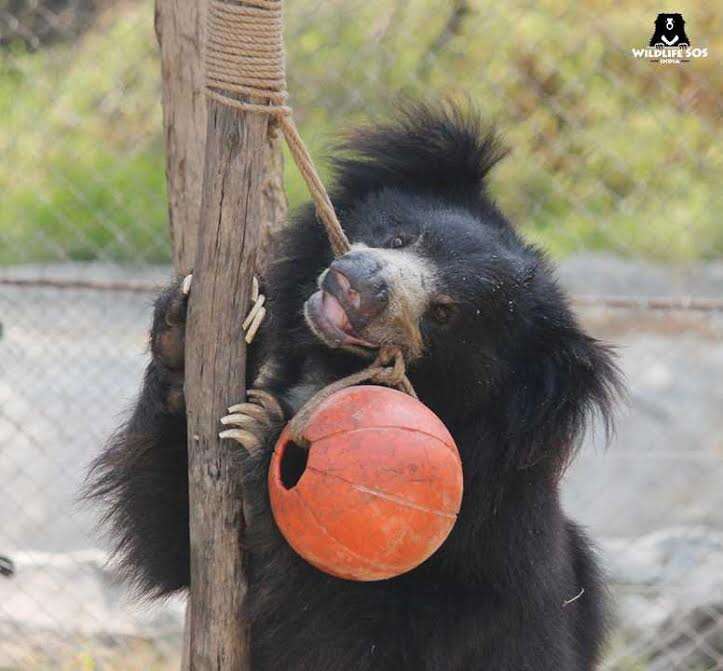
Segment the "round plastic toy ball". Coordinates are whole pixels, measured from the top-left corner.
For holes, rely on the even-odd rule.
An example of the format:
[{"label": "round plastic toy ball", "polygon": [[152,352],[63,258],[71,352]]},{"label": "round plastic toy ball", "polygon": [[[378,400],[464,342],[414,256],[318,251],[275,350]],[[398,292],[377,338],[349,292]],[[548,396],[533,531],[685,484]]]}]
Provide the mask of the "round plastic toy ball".
[{"label": "round plastic toy ball", "polygon": [[440,419],[422,403],[403,393],[386,387],[365,385],[346,388],[326,399],[311,415],[301,434],[308,444],[308,448],[293,443],[287,426],[276,444],[269,471],[268,480],[271,505],[277,525],[293,549],[314,567],[335,576],[356,581],[373,581],[397,576],[421,564],[441,546],[454,526],[461,502],[463,487],[461,460],[453,439]]}]

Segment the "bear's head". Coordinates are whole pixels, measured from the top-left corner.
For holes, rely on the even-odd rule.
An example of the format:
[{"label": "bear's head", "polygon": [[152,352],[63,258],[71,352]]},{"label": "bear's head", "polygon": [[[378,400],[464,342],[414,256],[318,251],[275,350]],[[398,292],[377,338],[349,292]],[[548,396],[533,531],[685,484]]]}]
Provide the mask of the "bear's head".
[{"label": "bear's head", "polygon": [[[488,196],[485,183],[488,172],[505,154],[493,133],[483,127],[478,116],[455,107],[435,108],[416,106],[398,115],[397,121],[356,132],[336,156],[336,184],[331,195],[353,249],[337,260],[329,259],[320,225],[307,213],[282,261],[286,315],[303,313],[306,335],[297,323],[278,321],[276,329],[297,348],[303,348],[310,337],[334,356],[371,358],[382,344],[400,345],[408,362],[408,372],[421,398],[450,423],[486,409],[498,420],[497,430],[523,447],[518,460],[534,461],[546,444],[571,444],[589,410],[596,406],[606,414],[617,378],[609,352],[579,328],[545,256],[522,238]],[[314,285],[309,282],[308,268],[318,268]]]}]

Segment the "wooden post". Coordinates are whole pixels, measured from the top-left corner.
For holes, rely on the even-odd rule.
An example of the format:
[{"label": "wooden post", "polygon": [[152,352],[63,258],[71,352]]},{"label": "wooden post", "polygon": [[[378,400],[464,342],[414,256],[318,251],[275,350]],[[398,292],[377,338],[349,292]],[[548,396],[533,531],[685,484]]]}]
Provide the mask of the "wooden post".
[{"label": "wooden post", "polygon": [[[175,273],[183,276],[193,269],[196,258],[199,219],[201,215],[202,188],[207,127],[207,106],[204,93],[204,79],[201,52],[205,31],[206,1],[156,0],[155,25],[161,56],[163,117],[166,149],[166,167],[169,220]],[[256,273],[262,276],[267,261],[270,235],[286,223],[287,203],[283,187],[283,164],[280,139],[268,135],[264,139],[260,155],[263,165],[261,173],[261,214],[256,224],[261,228],[256,257]],[[191,599],[188,600],[183,645],[182,670],[191,669]],[[200,282],[197,277],[194,281],[194,293],[198,295],[197,286]],[[193,668],[202,668],[197,660]],[[235,252],[241,255],[241,247]]]},{"label": "wooden post", "polygon": [[191,562],[190,671],[245,671],[248,667],[247,625],[241,612],[245,586],[240,539],[243,529],[242,485],[229,450],[236,449],[219,441],[219,420],[229,405],[245,398],[245,348],[241,324],[250,306],[251,283],[263,216],[264,147],[267,141],[269,119],[264,115],[242,113],[209,100],[201,215],[187,328],[185,389],[188,411]]},{"label": "wooden post", "polygon": [[175,272],[180,275],[189,273],[195,260],[200,210],[207,112],[204,90],[204,78],[201,57],[205,20],[206,1],[156,0],[155,13],[155,28],[160,50],[164,133],[166,150],[166,168],[169,220]]},{"label": "wooden post", "polygon": [[[174,269],[179,276],[191,272],[195,261],[201,201],[207,110],[204,92],[204,79],[201,50],[205,33],[206,1],[156,0],[155,25],[161,55],[163,114],[166,154],[167,189]],[[283,164],[280,138],[270,137],[263,144],[262,220],[264,224],[261,236],[257,261],[257,273],[262,276],[269,248],[268,238],[286,222],[287,204],[283,186]]]}]

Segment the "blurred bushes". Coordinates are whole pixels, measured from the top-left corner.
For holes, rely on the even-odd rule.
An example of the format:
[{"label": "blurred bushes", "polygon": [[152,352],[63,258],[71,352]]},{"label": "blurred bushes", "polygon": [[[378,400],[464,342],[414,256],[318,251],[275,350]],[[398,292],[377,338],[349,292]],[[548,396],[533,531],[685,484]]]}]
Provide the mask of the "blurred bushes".
[{"label": "blurred bushes", "polygon": [[0,210],[0,262],[71,258],[85,260],[97,258],[136,261],[167,261],[165,183],[158,66],[153,31],[153,15],[151,5],[125,4],[98,17],[97,27],[73,44],[55,45],[32,54],[19,47],[3,58],[0,75],[0,191],[3,195]]},{"label": "blurred bushes", "polygon": [[0,0],[0,47],[20,41],[28,48],[33,50],[55,41],[67,41],[78,35],[90,25],[101,1],[105,2],[109,0]]},{"label": "blurred bushes", "polygon": [[[596,0],[525,3],[518,1],[488,7],[480,1],[382,0],[287,0],[289,84],[301,129],[314,154],[321,159],[337,132],[391,108],[397,95],[468,97],[496,122],[513,152],[495,174],[491,188],[505,210],[534,238],[559,255],[581,249],[611,249],[618,253],[674,261],[713,257],[723,254],[720,145],[714,141],[719,130],[722,76],[718,63],[723,44],[718,30],[723,9],[699,4],[681,8],[693,46],[708,46],[710,56],[684,65],[662,65],[633,59],[629,49],[647,44],[658,6],[626,0],[611,7]],[[31,54],[21,43],[4,53],[0,73],[0,176],[0,262],[64,257],[156,261],[168,259],[157,58],[150,3],[123,2],[99,13],[92,29],[72,44],[58,44]],[[294,168],[287,165],[287,185],[292,205],[306,197]]]}]

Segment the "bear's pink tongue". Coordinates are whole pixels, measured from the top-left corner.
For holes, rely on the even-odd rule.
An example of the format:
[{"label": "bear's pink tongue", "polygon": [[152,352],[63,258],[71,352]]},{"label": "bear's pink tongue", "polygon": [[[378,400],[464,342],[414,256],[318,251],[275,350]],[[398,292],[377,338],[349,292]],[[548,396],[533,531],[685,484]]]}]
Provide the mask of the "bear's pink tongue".
[{"label": "bear's pink tongue", "polygon": [[307,302],[308,316],[314,323],[317,329],[323,332],[327,338],[337,346],[345,344],[358,345],[369,348],[375,348],[379,346],[363,338],[356,333],[349,320],[346,312],[336,297],[324,290],[320,290],[311,296]]},{"label": "bear's pink tongue", "polygon": [[321,311],[325,319],[334,326],[344,333],[351,334],[352,329],[345,311],[338,300],[332,295],[325,291],[321,291]]}]

